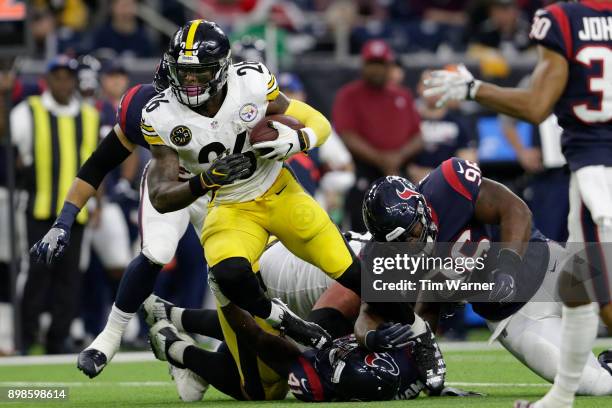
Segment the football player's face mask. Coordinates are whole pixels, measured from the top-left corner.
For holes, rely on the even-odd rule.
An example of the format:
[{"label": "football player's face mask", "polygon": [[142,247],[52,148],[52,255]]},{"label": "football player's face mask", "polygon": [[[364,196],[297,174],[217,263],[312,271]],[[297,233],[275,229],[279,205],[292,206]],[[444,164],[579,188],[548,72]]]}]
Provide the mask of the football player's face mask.
[{"label": "football player's face mask", "polygon": [[228,70],[230,63],[229,51],[227,56],[221,60],[209,63],[181,63],[181,56],[178,62],[174,62],[171,56],[167,56],[170,80],[170,84],[176,96],[181,103],[191,107],[200,106],[221,90],[227,82]]}]

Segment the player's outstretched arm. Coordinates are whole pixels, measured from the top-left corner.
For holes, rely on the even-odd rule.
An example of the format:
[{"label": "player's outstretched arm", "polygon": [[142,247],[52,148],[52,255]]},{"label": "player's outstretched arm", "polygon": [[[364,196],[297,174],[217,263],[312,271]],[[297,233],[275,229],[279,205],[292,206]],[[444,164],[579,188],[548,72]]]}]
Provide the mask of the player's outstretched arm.
[{"label": "player's outstretched arm", "polygon": [[380,315],[375,312],[369,304],[363,303],[361,307],[360,313],[355,323],[355,336],[359,343],[368,349],[374,351],[383,351],[406,346],[410,340],[414,335],[410,324],[390,323],[386,322]]},{"label": "player's outstretched arm", "polygon": [[482,83],[475,96],[476,101],[493,110],[537,124],[541,123],[552,113],[554,106],[565,88],[569,72],[567,60],[560,54],[538,45],[539,61],[532,74],[530,84],[527,89],[511,88],[505,88],[487,83]]},{"label": "player's outstretched arm", "polygon": [[61,212],[49,232],[31,248],[30,253],[36,261],[51,264],[61,257],[69,244],[70,230],[78,214],[90,198],[95,195],[99,186],[106,175],[126,159],[134,149],[134,145],[126,139],[119,126],[115,125],[79,170],[67,194]]},{"label": "player's outstretched arm", "polygon": [[301,353],[296,345],[289,340],[267,332],[260,327],[255,321],[253,317],[245,311],[232,303],[229,303],[222,307],[222,311],[229,324],[236,334],[239,339],[252,348],[261,360],[281,376],[288,376],[289,370],[293,363]]},{"label": "player's outstretched arm", "polygon": [[502,113],[537,124],[546,119],[550,114],[566,86],[569,69],[567,61],[562,55],[543,46],[538,45],[539,60],[532,74],[530,85],[527,89],[501,87],[474,79],[467,69],[462,66],[456,71],[444,70],[432,72],[432,78],[425,81],[426,89],[425,96],[441,96],[437,106],[443,106],[448,100],[461,100],[472,99],[493,110]]}]

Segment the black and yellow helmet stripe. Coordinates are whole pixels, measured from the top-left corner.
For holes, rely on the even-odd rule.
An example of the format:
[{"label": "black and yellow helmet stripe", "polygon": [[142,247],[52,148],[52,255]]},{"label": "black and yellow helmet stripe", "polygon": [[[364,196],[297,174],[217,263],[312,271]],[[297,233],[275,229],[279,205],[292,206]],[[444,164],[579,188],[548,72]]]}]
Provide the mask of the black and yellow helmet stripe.
[{"label": "black and yellow helmet stripe", "polygon": [[185,43],[185,55],[188,56],[192,56],[193,54],[193,47],[195,35],[198,27],[202,22],[203,20],[199,19],[191,22],[191,23],[188,30],[187,37]]}]

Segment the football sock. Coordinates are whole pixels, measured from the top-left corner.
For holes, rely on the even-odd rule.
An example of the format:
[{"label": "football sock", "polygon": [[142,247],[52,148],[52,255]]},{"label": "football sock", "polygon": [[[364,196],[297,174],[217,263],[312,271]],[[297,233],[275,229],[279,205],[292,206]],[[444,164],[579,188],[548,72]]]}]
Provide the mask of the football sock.
[{"label": "football sock", "polygon": [[191,330],[186,330],[182,322],[182,316],[184,312],[186,309],[174,306],[173,305],[170,309],[170,313],[169,314],[171,323],[180,331],[186,332],[185,331],[196,333],[198,332]]},{"label": "football sock", "polygon": [[115,302],[116,306],[121,310],[128,313],[135,313],[143,302],[152,293],[158,275],[163,266],[152,262],[141,253],[131,261],[122,277]]},{"label": "football sock", "polygon": [[427,331],[427,327],[424,320],[419,316],[415,313],[415,318],[414,323],[411,324],[411,328],[414,334],[414,336],[418,336],[426,332]]},{"label": "football sock", "polygon": [[551,406],[556,407],[572,406],[584,368],[591,351],[597,333],[598,317],[593,304],[589,304],[571,308],[563,305],[561,336],[560,358],[559,365],[553,386],[545,396],[538,402],[543,407]]},{"label": "football sock", "polygon": [[[180,314],[180,319],[182,328],[181,330],[214,338],[219,340],[223,340],[223,335],[217,314],[217,311],[212,309],[181,309],[183,310]],[[180,308],[173,308],[171,314],[173,324],[175,317],[175,310]]]},{"label": "football sock", "polygon": [[103,330],[90,345],[88,348],[98,350],[104,353],[109,363],[118,349],[121,341],[122,336],[128,323],[134,315],[134,313],[127,313],[122,311],[115,305],[113,305],[105,327]]},{"label": "football sock", "polygon": [[[181,350],[178,348],[173,350],[171,345],[169,352],[178,354],[176,355],[172,354],[172,358],[182,361],[184,366],[197,374],[208,383],[220,391],[238,400],[244,400],[241,385],[241,379],[236,365],[225,343],[223,343],[219,349],[213,352],[205,350],[193,345],[188,345]],[[186,342],[176,342],[187,344]],[[183,355],[178,355],[181,351]]]}]

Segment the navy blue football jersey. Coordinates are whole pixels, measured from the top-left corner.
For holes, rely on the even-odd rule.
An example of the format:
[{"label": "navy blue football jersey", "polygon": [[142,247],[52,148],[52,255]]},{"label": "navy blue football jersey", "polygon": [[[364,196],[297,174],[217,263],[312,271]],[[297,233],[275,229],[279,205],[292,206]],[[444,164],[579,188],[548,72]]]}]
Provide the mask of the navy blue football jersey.
[{"label": "navy blue football jersey", "polygon": [[133,143],[149,150],[149,145],[144,139],[141,129],[142,110],[149,100],[157,94],[152,84],[138,84],[128,90],[122,97],[117,113],[117,122],[127,139]]},{"label": "navy blue football jersey", "polygon": [[559,2],[537,12],[535,16],[530,36],[537,43],[562,55],[568,60],[569,74],[565,89],[556,104],[554,111],[563,130],[562,142],[563,152],[572,171],[588,165],[599,165],[612,166],[612,46],[612,2],[583,1],[579,3]]},{"label": "navy blue football jersey", "polygon": [[[495,245],[500,239],[498,226],[483,224],[475,218],[475,209],[482,181],[481,172],[477,164],[463,159],[452,158],[445,161],[420,182],[417,190],[424,196],[432,213],[432,217],[438,228],[438,242],[453,244],[436,247],[449,253],[436,252],[437,256],[483,257],[485,266],[482,275],[486,275],[496,268],[499,245]],[[529,245],[523,259],[525,267],[518,281],[519,298],[530,299],[540,286],[544,278],[548,264],[549,254],[547,246],[542,244],[547,239],[534,228],[530,241],[539,244]],[[487,319],[497,321],[511,315],[523,306],[524,302],[501,304],[493,303],[473,303],[474,310]]]},{"label": "navy blue football jersey", "polygon": [[[306,350],[291,367],[288,379],[290,390],[297,399],[310,402],[342,400],[335,391],[336,384],[342,381],[342,373],[345,368],[340,356],[342,351],[351,350],[360,347],[353,334],[334,340],[331,347],[319,351],[315,350]],[[400,387],[395,399],[409,399],[417,397],[424,386],[419,380],[416,365],[410,346],[404,348],[383,353],[370,352],[364,349],[359,355],[363,358],[362,365],[380,367],[400,377]]]}]

